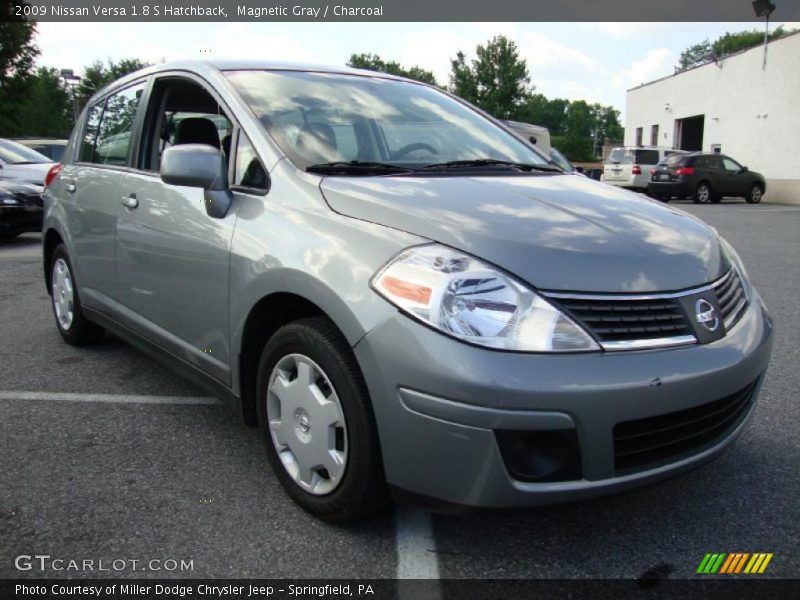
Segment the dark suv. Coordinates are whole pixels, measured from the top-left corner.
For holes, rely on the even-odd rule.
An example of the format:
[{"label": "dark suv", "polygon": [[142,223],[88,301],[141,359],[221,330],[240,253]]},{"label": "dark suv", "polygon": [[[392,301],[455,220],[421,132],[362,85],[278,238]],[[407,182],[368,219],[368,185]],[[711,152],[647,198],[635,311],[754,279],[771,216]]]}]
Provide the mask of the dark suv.
[{"label": "dark suv", "polygon": [[701,153],[695,153],[686,155],[670,155],[652,170],[648,190],[651,195],[663,201],[669,201],[672,197],[685,198],[692,198],[695,203],[718,203],[724,196],[743,197],[749,203],[760,203],[766,188],[764,177],[760,174],[749,170],[731,158],[721,154]]}]

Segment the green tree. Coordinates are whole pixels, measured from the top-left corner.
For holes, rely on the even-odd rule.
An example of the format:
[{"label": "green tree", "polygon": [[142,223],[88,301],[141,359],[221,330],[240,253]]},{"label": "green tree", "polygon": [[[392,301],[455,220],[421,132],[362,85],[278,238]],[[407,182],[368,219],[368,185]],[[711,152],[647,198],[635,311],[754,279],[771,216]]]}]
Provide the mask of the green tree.
[{"label": "green tree", "polygon": [[680,55],[678,69],[683,70],[703,63],[707,61],[711,51],[711,45],[708,39],[707,39],[702,42],[693,45],[684,50]]},{"label": "green tree", "polygon": [[[707,40],[691,46],[681,53],[679,63],[676,68],[683,70],[697,66],[709,61],[714,54],[719,58],[744,50],[761,45],[764,40],[764,33],[756,29],[733,32],[727,32],[718,38],[712,43]],[[778,39],[796,30],[786,30],[783,26],[779,26],[767,35],[770,41]]]},{"label": "green tree", "polygon": [[438,85],[435,77],[432,72],[415,65],[409,68],[405,68],[398,61],[385,61],[378,54],[365,53],[357,54],[353,53],[347,64],[349,67],[381,72],[413,79],[421,82],[433,85]]},{"label": "green tree", "polygon": [[67,137],[74,123],[72,97],[65,88],[58,71],[54,68],[40,67],[29,77],[27,84],[27,101],[19,108],[19,119],[25,129],[19,133],[30,136],[53,137],[60,138]]},{"label": "green tree", "polygon": [[24,126],[19,114],[21,109],[28,100],[28,91],[31,69],[39,50],[31,41],[35,31],[35,23],[15,17],[12,3],[3,3],[0,9],[0,135],[5,136],[22,135]]},{"label": "green tree", "polygon": [[477,104],[479,100],[478,91],[478,85],[473,70],[466,60],[466,56],[463,51],[459,51],[455,59],[451,59],[450,91],[457,96],[473,104]]},{"label": "green tree", "polygon": [[99,60],[92,63],[85,68],[76,92],[76,99],[80,109],[88,102],[89,98],[106,85],[128,74],[149,66],[151,64],[136,58],[125,58],[116,62],[110,59],[105,63]]},{"label": "green tree", "polygon": [[500,119],[512,119],[519,118],[526,100],[533,90],[526,61],[520,57],[516,43],[504,36],[500,35],[495,37],[484,45],[477,45],[476,56],[468,65],[463,51],[458,53],[456,59],[451,60],[451,91]]},{"label": "green tree", "polygon": [[0,11],[0,85],[16,75],[23,75],[29,73],[32,68],[35,59],[39,52],[37,47],[33,44],[32,39],[35,32],[35,23],[27,20],[21,19],[14,14],[13,4],[4,2]]},{"label": "green tree", "polygon": [[554,99],[549,99],[542,94],[531,94],[526,100],[520,112],[520,120],[546,127],[550,132],[552,136],[564,135],[566,132],[566,115],[570,104],[570,100],[558,98]]}]

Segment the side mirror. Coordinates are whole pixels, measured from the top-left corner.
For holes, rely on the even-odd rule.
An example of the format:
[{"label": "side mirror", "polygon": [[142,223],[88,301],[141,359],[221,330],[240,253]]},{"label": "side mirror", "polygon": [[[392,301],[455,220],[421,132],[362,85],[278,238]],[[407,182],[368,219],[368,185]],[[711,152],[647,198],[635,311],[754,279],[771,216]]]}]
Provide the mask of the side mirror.
[{"label": "side mirror", "polygon": [[741,168],[741,172],[746,172],[748,171],[748,167],[746,166],[742,166]]},{"label": "side mirror", "polygon": [[223,218],[227,213],[232,202],[232,197],[228,185],[226,160],[220,150],[209,145],[201,144],[184,144],[167,148],[162,154],[160,174],[163,182],[170,185],[202,188],[204,192],[206,210],[208,215],[213,218]]}]

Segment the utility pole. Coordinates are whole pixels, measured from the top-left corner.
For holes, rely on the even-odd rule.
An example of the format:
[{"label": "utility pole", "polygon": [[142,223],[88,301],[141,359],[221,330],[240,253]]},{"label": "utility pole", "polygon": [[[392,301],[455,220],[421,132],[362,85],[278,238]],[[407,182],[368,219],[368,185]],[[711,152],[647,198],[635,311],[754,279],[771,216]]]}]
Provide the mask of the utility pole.
[{"label": "utility pole", "polygon": [[65,86],[72,100],[74,121],[77,122],[78,118],[78,110],[76,98],[76,89],[81,79],[80,77],[75,75],[73,69],[61,69],[60,74]]}]

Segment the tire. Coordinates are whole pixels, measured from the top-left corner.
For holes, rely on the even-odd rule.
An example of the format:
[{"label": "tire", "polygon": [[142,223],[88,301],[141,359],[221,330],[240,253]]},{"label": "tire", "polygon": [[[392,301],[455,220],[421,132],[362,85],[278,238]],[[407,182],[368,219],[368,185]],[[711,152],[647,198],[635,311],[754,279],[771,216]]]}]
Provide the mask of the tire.
[{"label": "tire", "polygon": [[763,185],[756,183],[751,188],[748,194],[745,199],[747,203],[754,204],[760,203],[763,195]]},{"label": "tire", "polygon": [[668,203],[670,202],[671,198],[672,197],[664,195],[660,195],[656,198],[660,201],[664,203]]},{"label": "tire", "polygon": [[[260,432],[274,473],[290,497],[308,512],[325,521],[342,523],[361,519],[379,511],[388,505],[388,490],[385,480],[377,431],[367,388],[350,347],[335,325],[325,317],[314,317],[293,322],[280,328],[265,345],[259,364],[257,382],[257,405]],[[307,373],[312,373],[308,387],[289,388],[303,384]],[[331,453],[336,454],[342,465],[330,460]],[[328,402],[320,403],[318,391]],[[283,399],[278,397],[279,391],[287,391]],[[292,412],[291,416],[286,413],[287,404]]]},{"label": "tire", "polygon": [[703,181],[699,183],[693,196],[694,203],[702,204],[706,204],[711,202],[714,195],[711,188],[710,183]]},{"label": "tire", "polygon": [[57,327],[62,337],[68,344],[76,346],[84,346],[92,344],[100,340],[105,332],[103,328],[91,322],[84,316],[71,263],[64,245],[60,243],[54,250],[48,273],[51,296],[51,303]]}]

